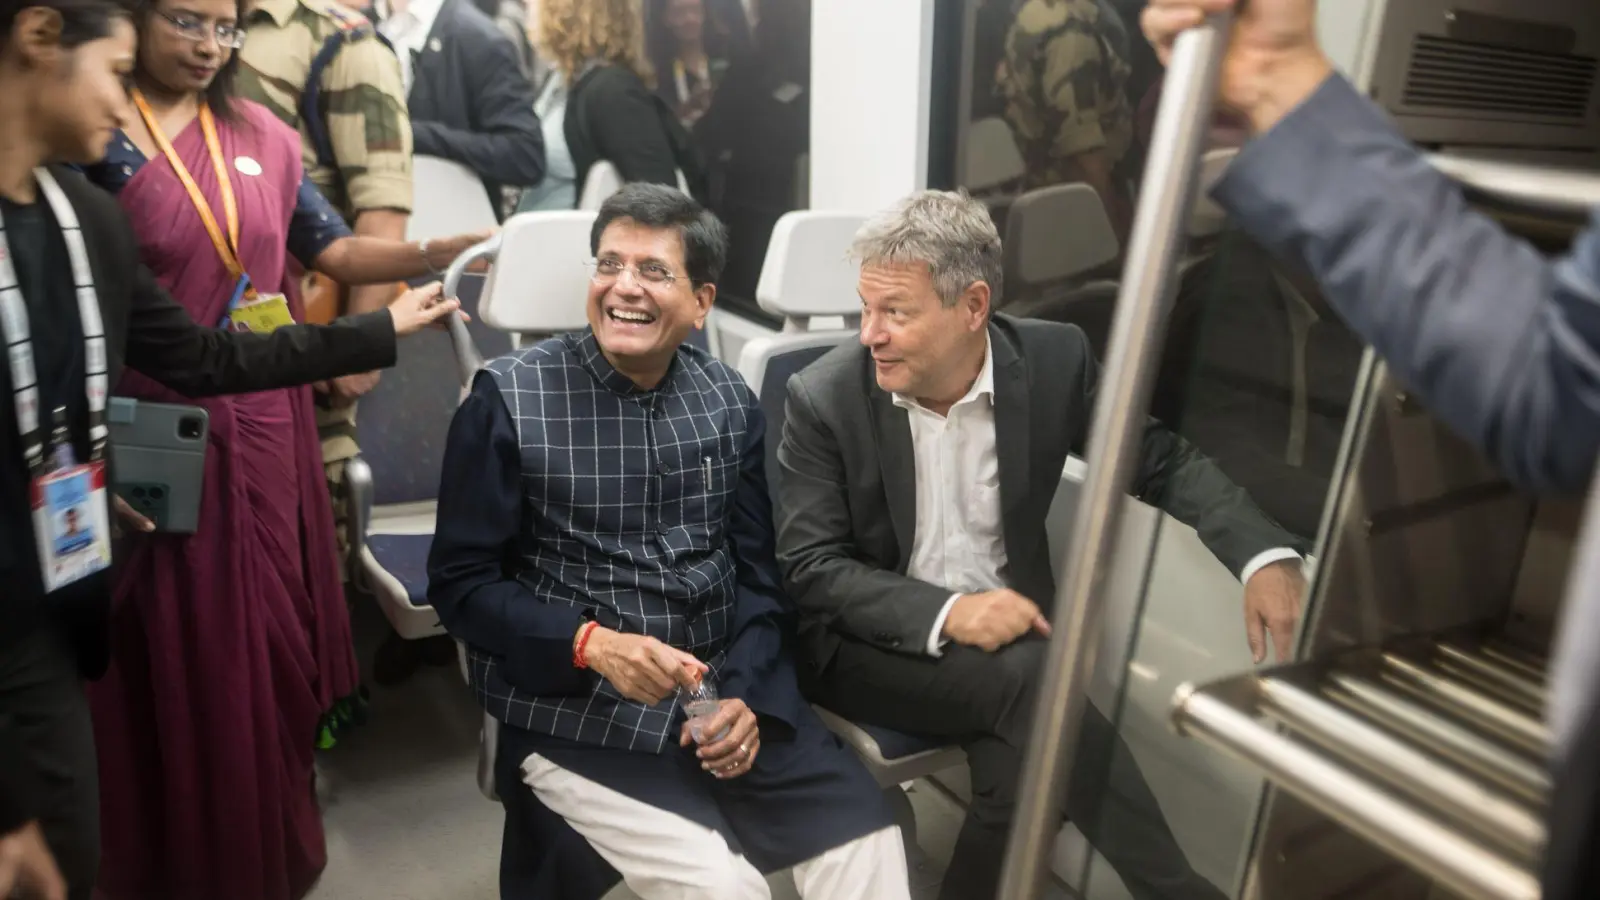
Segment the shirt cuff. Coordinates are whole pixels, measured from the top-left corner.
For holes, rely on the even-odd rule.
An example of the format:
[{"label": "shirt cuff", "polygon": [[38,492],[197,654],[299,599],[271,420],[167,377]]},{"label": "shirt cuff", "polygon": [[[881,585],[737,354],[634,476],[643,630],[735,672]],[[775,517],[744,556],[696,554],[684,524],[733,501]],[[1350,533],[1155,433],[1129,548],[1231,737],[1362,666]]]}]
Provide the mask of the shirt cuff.
[{"label": "shirt cuff", "polygon": [[962,595],[956,592],[949,597],[936,618],[927,641],[925,649],[927,654],[936,658],[942,656],[942,650],[949,640],[943,637],[943,627],[955,603]]},{"label": "shirt cuff", "polygon": [[1277,562],[1288,560],[1304,561],[1302,556],[1294,550],[1289,548],[1275,548],[1261,552],[1247,562],[1240,573],[1240,580],[1242,584],[1247,585],[1251,578],[1261,570],[1267,566]]}]

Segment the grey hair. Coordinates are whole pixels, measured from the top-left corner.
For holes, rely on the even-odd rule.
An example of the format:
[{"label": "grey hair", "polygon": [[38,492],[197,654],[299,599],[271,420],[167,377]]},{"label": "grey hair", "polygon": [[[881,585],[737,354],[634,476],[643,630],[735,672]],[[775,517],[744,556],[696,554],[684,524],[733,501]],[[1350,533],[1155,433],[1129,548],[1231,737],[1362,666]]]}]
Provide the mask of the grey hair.
[{"label": "grey hair", "polygon": [[953,307],[971,285],[981,280],[991,288],[991,309],[1000,302],[1003,283],[1002,249],[999,234],[986,207],[963,192],[926,191],[916,193],[870,219],[856,234],[849,257],[864,266],[922,264],[928,266],[936,293],[945,307]]}]

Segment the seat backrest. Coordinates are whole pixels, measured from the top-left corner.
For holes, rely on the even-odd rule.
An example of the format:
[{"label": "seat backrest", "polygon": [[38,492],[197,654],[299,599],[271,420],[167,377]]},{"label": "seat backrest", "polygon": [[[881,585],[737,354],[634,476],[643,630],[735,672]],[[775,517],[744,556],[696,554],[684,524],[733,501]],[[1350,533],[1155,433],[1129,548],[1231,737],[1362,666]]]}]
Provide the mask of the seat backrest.
[{"label": "seat backrest", "polygon": [[[591,166],[579,197],[578,210],[598,211],[607,199],[621,189],[625,182],[620,172],[614,164],[605,160],[599,160]],[[685,194],[689,193],[686,177],[679,169],[676,173],[678,189]]]},{"label": "seat backrest", "polygon": [[498,224],[495,206],[478,175],[459,163],[435,157],[420,155],[413,158],[413,210],[408,223],[407,238],[413,241],[441,238],[494,227]]},{"label": "seat backrest", "polygon": [[1103,203],[1095,189],[1084,183],[1069,183],[1038,189],[1019,196],[1009,210],[1003,243],[1006,286],[1019,291],[1081,277],[1115,260],[1120,252],[1119,243]]},{"label": "seat backrest", "polygon": [[[377,387],[361,401],[358,419],[358,444],[372,472],[375,505],[384,505],[432,500],[437,498],[443,453],[449,426],[462,394],[455,355],[448,333],[428,329],[399,343],[397,366],[383,373]],[[475,319],[467,325],[476,345],[487,359],[510,351],[509,338]],[[458,292],[464,307],[471,310],[481,291],[483,278],[469,275],[463,279]]]},{"label": "seat backrest", "polygon": [[968,129],[962,183],[970,192],[978,193],[1019,180],[1026,174],[1026,166],[1010,126],[1000,117],[988,117],[974,121]]},{"label": "seat backrest", "polygon": [[486,281],[476,315],[487,325],[505,332],[528,334],[551,334],[583,329],[587,324],[586,310],[590,273],[583,263],[590,258],[590,235],[597,216],[593,211],[538,211],[519,214],[503,223],[499,255]]},{"label": "seat backrest", "polygon": [[578,210],[598,211],[605,200],[620,189],[624,183],[620,172],[614,164],[604,159],[593,164],[590,168],[579,196]]},{"label": "seat backrest", "polygon": [[757,396],[766,421],[765,440],[765,461],[768,484],[775,497],[778,473],[777,451],[780,444],[786,417],[787,385],[790,378],[836,347],[856,341],[858,333],[852,330],[780,334],[754,339],[745,344],[740,357],[738,370]]},{"label": "seat backrest", "polygon": [[866,213],[804,210],[787,213],[779,219],[772,232],[757,289],[757,301],[763,309],[785,319],[785,330],[805,330],[810,318],[821,316],[858,316],[860,311],[858,287],[859,266],[847,257],[856,234],[867,219]]}]

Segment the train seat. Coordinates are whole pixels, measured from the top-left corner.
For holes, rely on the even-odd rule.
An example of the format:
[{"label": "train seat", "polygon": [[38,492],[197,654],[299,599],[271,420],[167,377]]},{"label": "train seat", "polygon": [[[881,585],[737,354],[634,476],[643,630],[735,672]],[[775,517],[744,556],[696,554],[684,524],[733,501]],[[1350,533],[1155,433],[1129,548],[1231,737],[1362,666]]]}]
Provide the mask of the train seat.
[{"label": "train seat", "polygon": [[[597,211],[610,196],[618,191],[626,183],[615,164],[607,160],[600,160],[592,165],[586,177],[582,190],[579,194],[578,210]],[[686,178],[680,169],[677,173],[677,186],[683,193],[689,193]]]},{"label": "train seat", "polygon": [[788,379],[833,348],[856,339],[858,332],[855,328],[812,330],[816,319],[843,317],[847,325],[858,323],[860,303],[856,285],[859,268],[848,260],[849,247],[867,215],[853,212],[799,211],[785,214],[773,228],[757,287],[757,301],[762,309],[782,319],[782,332],[751,338],[742,347],[736,367],[758,398],[767,416],[765,462],[769,484],[776,486],[777,454]]},{"label": "train seat", "polygon": [[973,122],[968,130],[962,184],[975,196],[980,197],[1016,187],[1027,174],[1026,163],[1019,149],[1010,125],[1001,117],[987,117]]},{"label": "train seat", "polygon": [[[774,228],[756,296],[762,308],[784,319],[783,332],[750,340],[743,348],[738,369],[756,394],[766,418],[766,463],[769,485],[776,486],[777,452],[786,414],[787,380],[833,348],[858,340],[857,328],[809,331],[814,318],[844,317],[848,324],[859,320],[859,302],[856,286],[858,267],[848,261],[848,248],[866,216],[858,213],[804,211],[787,213]],[[965,756],[959,748],[873,726],[858,725],[822,707],[815,707],[825,724],[857,752],[874,776],[893,807],[909,846],[915,844],[915,819],[908,799],[898,785],[963,762]]]},{"label": "train seat", "polygon": [[861,757],[882,788],[888,789],[960,765],[965,759],[964,752],[958,747],[934,739],[906,734],[875,725],[858,725],[820,706],[813,707],[825,723]]},{"label": "train seat", "polygon": [[589,210],[535,211],[517,214],[503,224],[492,267],[485,282],[477,315],[490,327],[511,334],[514,346],[520,344],[523,338],[537,338],[584,329],[587,325],[587,302],[591,272],[584,264],[590,257],[590,239],[597,213]]},{"label": "train seat", "polygon": [[475,172],[456,162],[436,157],[418,155],[413,158],[412,180],[414,185],[413,212],[408,221],[407,240],[414,241],[437,239],[494,227],[498,222],[495,207],[482,180]]},{"label": "train seat", "polygon": [[[536,339],[584,329],[588,326],[587,309],[591,272],[584,263],[591,258],[589,241],[598,214],[591,210],[531,211],[513,216],[503,224],[477,311],[484,324],[511,335],[512,347],[520,347],[526,339]],[[689,343],[710,352],[705,328],[691,332]]]},{"label": "train seat", "polygon": [[1086,183],[1068,183],[1033,190],[1016,199],[1006,219],[1003,243],[1003,266],[1005,290],[1000,307],[1010,313],[1086,291],[1097,300],[1106,293],[1115,301],[1115,273],[1110,269],[1121,254],[1120,244],[1098,193]]},{"label": "train seat", "polygon": [[[444,633],[436,615],[427,603],[426,565],[446,435],[461,394],[457,357],[447,334],[426,332],[401,343],[397,367],[384,373],[376,388],[361,401],[357,427],[360,455],[346,464],[346,482],[353,512],[349,533],[353,584],[373,596],[400,638],[414,640]],[[467,326],[475,344],[494,356],[509,349],[507,337],[475,321]],[[457,291],[465,307],[473,306],[482,287],[482,279],[469,276]]]}]

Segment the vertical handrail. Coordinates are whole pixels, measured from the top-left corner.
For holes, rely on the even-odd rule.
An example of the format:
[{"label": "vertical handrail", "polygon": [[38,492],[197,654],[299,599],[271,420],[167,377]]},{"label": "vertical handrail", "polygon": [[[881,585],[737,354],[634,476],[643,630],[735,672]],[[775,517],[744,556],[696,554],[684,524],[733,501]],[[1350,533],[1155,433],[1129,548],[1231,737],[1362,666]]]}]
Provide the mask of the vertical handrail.
[{"label": "vertical handrail", "polygon": [[1053,619],[1056,631],[1047,656],[1040,695],[1026,753],[1019,796],[998,897],[1008,900],[1034,900],[1043,889],[1062,815],[1064,787],[1074,761],[1104,605],[1101,591],[1117,533],[1117,521],[1140,445],[1166,314],[1176,290],[1175,272],[1194,195],[1231,17],[1224,15],[1178,37],[1168,70],[1128,250],[1088,445],[1088,475],[1075,516],[1065,576],[1059,589]]},{"label": "vertical handrail", "polygon": [[[471,337],[464,318],[458,313],[452,313],[448,319],[448,329],[457,360],[459,378],[463,392],[469,390],[477,371],[484,364],[484,360]],[[452,299],[458,296],[460,283],[468,268],[480,259],[494,260],[500,251],[503,234],[498,232],[493,237],[470,248],[458,256],[447,269],[443,279],[443,294]]]}]

